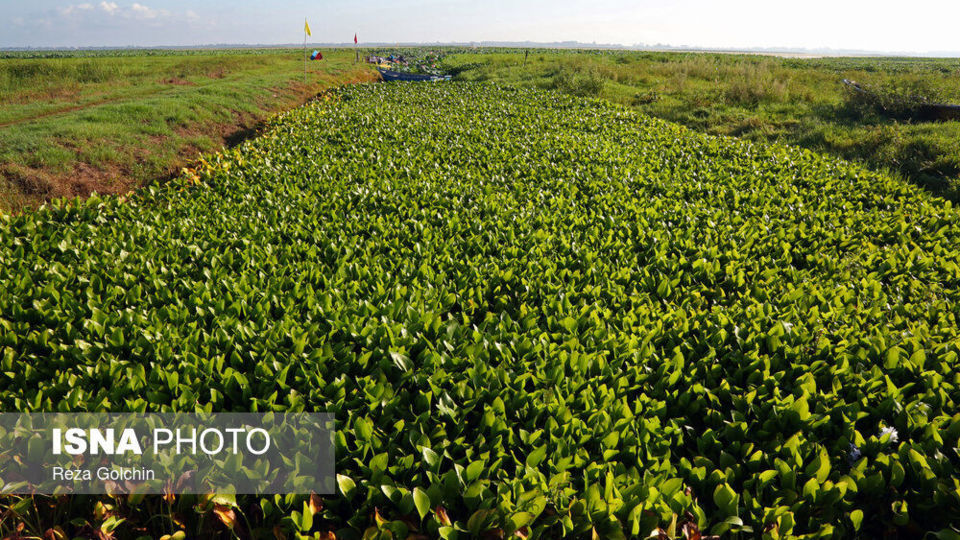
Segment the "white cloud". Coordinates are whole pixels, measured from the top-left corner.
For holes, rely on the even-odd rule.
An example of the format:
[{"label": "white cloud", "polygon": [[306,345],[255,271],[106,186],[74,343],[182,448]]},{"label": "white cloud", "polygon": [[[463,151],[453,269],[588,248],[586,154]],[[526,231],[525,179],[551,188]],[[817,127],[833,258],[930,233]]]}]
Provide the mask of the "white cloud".
[{"label": "white cloud", "polygon": [[[110,18],[133,19],[144,21],[158,20],[172,16],[170,11],[163,9],[155,9],[140,3],[134,3],[128,6],[121,5],[116,2],[101,1],[98,5],[87,3],[75,4],[56,9],[60,16],[73,18],[82,17],[88,22],[106,16]],[[188,19],[195,16],[192,11],[187,14]]]},{"label": "white cloud", "polygon": [[[473,3],[414,0],[413,5],[442,4],[427,20],[403,2],[386,3],[384,8],[371,11],[358,2],[337,2],[344,5],[324,19],[319,7],[307,9],[274,6],[281,2],[177,2],[153,0],[0,0],[0,45],[107,45],[239,42],[283,43],[295,40],[302,25],[301,17],[309,16],[315,35],[327,35],[331,41],[347,27],[346,40],[356,31],[377,36],[377,41],[491,40],[578,41],[603,43],[686,44],[696,47],[824,47],[896,51],[958,50],[956,22],[960,16],[960,0],[914,0],[908,10],[902,0],[809,0],[805,3],[762,0],[595,0],[591,2],[556,0],[499,1]],[[52,34],[45,30],[52,24],[58,31]]]},{"label": "white cloud", "polygon": [[132,13],[136,18],[145,19],[153,19],[166,13],[164,10],[155,10],[147,6],[138,3],[134,3],[131,8]]},{"label": "white cloud", "polygon": [[58,9],[61,15],[68,16],[72,14],[81,12],[85,11],[89,11],[93,9],[92,5],[88,3],[82,3],[84,4],[72,5]]},{"label": "white cloud", "polygon": [[118,3],[112,2],[102,1],[99,5],[100,8],[107,13],[113,15],[119,8]]}]

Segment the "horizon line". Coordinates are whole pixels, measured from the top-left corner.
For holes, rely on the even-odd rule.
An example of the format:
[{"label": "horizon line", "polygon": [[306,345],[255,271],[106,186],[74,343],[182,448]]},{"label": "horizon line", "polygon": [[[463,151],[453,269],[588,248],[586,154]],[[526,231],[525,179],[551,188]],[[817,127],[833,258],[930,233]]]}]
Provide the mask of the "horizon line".
[{"label": "horizon line", "polygon": [[[703,47],[694,45],[644,44],[587,43],[573,40],[547,42],[522,40],[518,41],[502,40],[473,40],[469,41],[408,41],[372,42],[356,44],[349,42],[308,42],[307,46],[320,46],[344,48],[404,46],[470,47],[537,48],[558,48],[592,50],[602,49],[607,50],[682,52],[754,53],[758,52],[771,53],[806,54],[849,56],[868,56],[934,58],[960,58],[960,51],[886,51],[878,50],[822,47],[818,48],[770,46],[738,47]],[[301,48],[303,43],[209,43],[186,45],[131,45],[119,46],[97,45],[65,46],[0,46],[0,51],[58,51],[160,49],[216,49],[239,48]]]}]

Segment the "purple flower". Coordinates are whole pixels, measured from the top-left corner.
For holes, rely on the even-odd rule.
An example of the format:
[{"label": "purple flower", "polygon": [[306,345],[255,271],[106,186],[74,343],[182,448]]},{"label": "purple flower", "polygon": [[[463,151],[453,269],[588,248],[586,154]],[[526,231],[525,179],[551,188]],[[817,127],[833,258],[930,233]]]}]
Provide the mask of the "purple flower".
[{"label": "purple flower", "polygon": [[847,457],[851,464],[856,462],[862,455],[861,450],[853,443],[849,443],[849,449]]}]

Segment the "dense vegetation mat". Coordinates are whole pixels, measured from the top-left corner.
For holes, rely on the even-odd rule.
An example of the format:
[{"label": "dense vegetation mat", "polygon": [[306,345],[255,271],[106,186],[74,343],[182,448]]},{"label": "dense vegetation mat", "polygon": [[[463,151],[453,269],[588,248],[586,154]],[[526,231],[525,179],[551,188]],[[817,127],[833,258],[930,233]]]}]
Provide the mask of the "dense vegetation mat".
[{"label": "dense vegetation mat", "polygon": [[339,493],[310,506],[282,496],[262,504],[265,527],[282,514],[281,527],[352,535],[475,537],[645,536],[660,526],[674,533],[746,531],[748,536],[849,535],[910,537],[960,524],[958,325],[960,212],[903,182],[806,151],[706,136],[611,105],[544,92],[482,85],[425,83],[357,86],[280,117],[264,137],[246,143],[162,188],[151,188],[129,198],[93,198],[2,219],[0,242],[0,394],[5,411],[268,411],[336,411]]},{"label": "dense vegetation mat", "polygon": [[[878,169],[895,171],[940,197],[960,203],[960,121],[925,122],[920,119],[947,118],[924,111],[924,103],[960,103],[960,59],[904,58],[778,58],[754,55],[634,51],[536,50],[527,55],[521,50],[483,48],[475,51],[450,50],[441,67],[461,80],[482,81],[557,89],[572,95],[600,97],[708,134],[736,136],[754,141],[786,143],[864,163]],[[852,79],[877,92],[871,98],[846,89],[841,80]]]}]

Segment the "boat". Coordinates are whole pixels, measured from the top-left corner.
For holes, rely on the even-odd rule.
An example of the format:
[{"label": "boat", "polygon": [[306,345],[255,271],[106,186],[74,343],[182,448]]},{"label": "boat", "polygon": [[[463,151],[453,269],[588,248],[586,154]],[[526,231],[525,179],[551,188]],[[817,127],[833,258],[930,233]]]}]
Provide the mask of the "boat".
[{"label": "boat", "polygon": [[400,72],[377,67],[378,70],[384,82],[401,81],[437,81],[450,80],[451,76],[444,76],[425,74],[417,74]]}]

